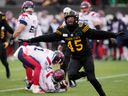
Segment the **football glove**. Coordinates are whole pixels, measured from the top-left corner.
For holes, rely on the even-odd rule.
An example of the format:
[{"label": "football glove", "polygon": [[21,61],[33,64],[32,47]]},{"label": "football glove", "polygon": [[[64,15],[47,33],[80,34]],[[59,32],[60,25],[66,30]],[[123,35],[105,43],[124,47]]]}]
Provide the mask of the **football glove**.
[{"label": "football glove", "polygon": [[68,85],[68,82],[66,80],[62,80],[60,83],[60,88],[63,89],[67,89]]},{"label": "football glove", "polygon": [[4,48],[7,48],[9,44],[7,43],[9,42],[4,42]]}]

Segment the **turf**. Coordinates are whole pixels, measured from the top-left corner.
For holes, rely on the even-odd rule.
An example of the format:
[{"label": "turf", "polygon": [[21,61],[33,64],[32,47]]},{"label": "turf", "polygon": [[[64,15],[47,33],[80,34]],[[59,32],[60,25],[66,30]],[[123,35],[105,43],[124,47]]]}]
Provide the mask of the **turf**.
[{"label": "turf", "polygon": [[[109,61],[111,60],[105,61],[97,61],[96,59],[95,64],[95,66],[96,76],[98,80],[99,80],[103,87],[107,95],[108,96],[128,96],[128,61]],[[15,60],[13,61],[9,61],[11,70],[11,77],[10,79],[6,79],[5,72],[4,68],[0,62],[0,96],[38,96],[37,94],[33,94],[30,92],[24,90],[25,84],[23,81],[25,77],[24,74],[24,70],[21,63],[19,61]],[[77,81],[78,86],[74,88],[69,88],[67,92],[61,93],[46,93],[42,95],[45,96],[98,96],[97,92],[95,90],[87,80],[86,78],[83,78]],[[58,67],[57,65],[56,67]]]}]

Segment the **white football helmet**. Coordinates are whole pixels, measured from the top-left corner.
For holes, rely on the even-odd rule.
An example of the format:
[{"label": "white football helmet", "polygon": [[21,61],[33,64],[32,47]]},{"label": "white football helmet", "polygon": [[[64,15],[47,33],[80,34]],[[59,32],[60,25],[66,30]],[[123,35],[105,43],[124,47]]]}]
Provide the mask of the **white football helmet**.
[{"label": "white football helmet", "polygon": [[69,7],[65,7],[63,10],[64,15],[65,13],[69,13],[72,9]]}]

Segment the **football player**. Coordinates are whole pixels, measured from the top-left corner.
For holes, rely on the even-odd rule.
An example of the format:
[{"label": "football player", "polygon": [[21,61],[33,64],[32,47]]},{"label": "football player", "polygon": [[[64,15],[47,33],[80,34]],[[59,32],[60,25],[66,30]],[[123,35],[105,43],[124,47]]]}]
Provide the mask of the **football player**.
[{"label": "football player", "polygon": [[[18,21],[16,25],[16,29],[14,33],[13,34],[12,40],[13,39],[17,38],[18,40],[19,45],[25,45],[26,43],[27,42],[23,42],[22,39],[28,39],[36,36],[37,34],[38,36],[37,31],[38,25],[38,21],[37,17],[34,13],[34,3],[31,1],[25,1],[22,5],[21,10],[21,14],[19,16]],[[27,77],[27,81],[28,79],[29,83],[32,83],[31,77],[32,71],[33,70],[25,65],[27,65],[26,62],[22,62],[25,68],[26,73]],[[37,66],[35,69],[36,70],[38,71],[35,71],[36,76],[39,76],[39,71],[40,67],[37,63],[36,67]],[[38,45],[38,43],[29,43],[29,45]],[[36,85],[38,85],[38,82],[35,82]],[[38,66],[38,69],[36,69],[37,68]]]},{"label": "football player", "polygon": [[43,90],[42,91],[39,87],[39,79],[41,70],[44,70],[42,71],[46,70],[47,72],[52,69],[51,63],[52,64],[59,64],[61,65],[63,63],[64,57],[63,53],[59,51],[53,51],[46,49],[44,49],[41,47],[33,45],[29,45],[25,46],[20,46],[16,51],[14,55],[16,57],[22,62],[24,67],[27,68],[31,68],[29,69],[33,70],[33,74],[31,73],[29,73],[29,80],[27,76],[27,78],[28,84],[27,89],[31,89],[30,88],[33,83],[34,87],[33,86],[32,91],[33,93],[37,93],[41,94],[44,93]]},{"label": "football player", "polygon": [[41,88],[46,92],[63,92],[67,91],[67,87],[68,83],[67,83],[65,79],[64,81],[65,77],[65,73],[64,70],[60,69],[54,71],[53,69],[48,69],[50,70],[41,70],[40,79],[39,83]]}]

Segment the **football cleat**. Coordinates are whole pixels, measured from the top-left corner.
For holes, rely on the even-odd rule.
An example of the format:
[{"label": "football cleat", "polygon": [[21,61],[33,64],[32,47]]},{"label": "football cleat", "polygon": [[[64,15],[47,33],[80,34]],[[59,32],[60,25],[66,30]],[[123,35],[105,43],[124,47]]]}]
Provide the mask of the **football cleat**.
[{"label": "football cleat", "polygon": [[34,94],[44,94],[45,93],[38,85],[34,85],[32,91]]},{"label": "football cleat", "polygon": [[76,81],[74,80],[69,80],[69,87],[71,87],[72,88],[77,86]]},{"label": "football cleat", "polygon": [[32,89],[33,82],[32,84],[32,82],[30,83],[26,78],[24,81],[26,85],[25,90],[31,91]]}]

